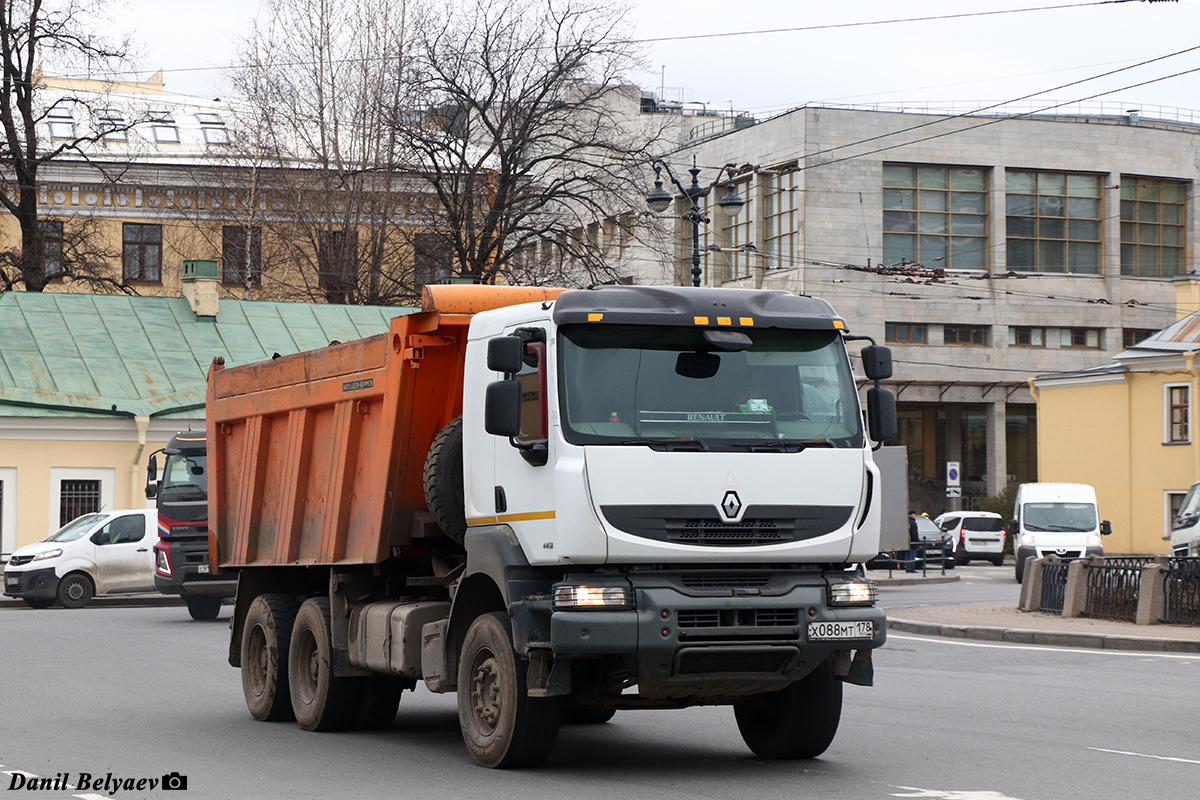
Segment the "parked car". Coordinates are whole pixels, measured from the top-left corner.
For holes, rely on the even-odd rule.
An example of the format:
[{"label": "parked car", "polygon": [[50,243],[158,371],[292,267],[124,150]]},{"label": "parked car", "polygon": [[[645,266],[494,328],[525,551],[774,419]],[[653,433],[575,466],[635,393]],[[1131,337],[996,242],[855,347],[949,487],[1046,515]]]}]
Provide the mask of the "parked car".
[{"label": "parked car", "polygon": [[981,511],[958,511],[945,513],[935,519],[934,523],[950,537],[956,562],[964,566],[972,560],[987,560],[997,566],[1003,566],[1006,533],[1004,520],[999,514]]},{"label": "parked car", "polygon": [[[925,560],[922,552],[928,552],[928,543],[941,543],[942,564],[930,563],[927,567],[937,567],[954,568],[955,562],[953,548],[948,536],[928,517],[919,515],[916,519],[919,537],[927,547],[918,550],[915,556],[915,567],[921,569]],[[908,556],[907,550],[896,550],[881,553],[866,563],[867,569],[905,569],[905,560]]]},{"label": "parked car", "polygon": [[4,595],[21,598],[31,608],[46,608],[57,602],[67,608],[83,608],[95,595],[119,592],[154,591],[154,547],[158,512],[152,509],[92,513],[78,517],[41,542],[19,548],[12,553],[4,573]]},{"label": "parked car", "polygon": [[1015,505],[1016,518],[1009,522],[1009,532],[1014,538],[1014,547],[1016,559],[1015,576],[1018,583],[1022,582],[1026,558],[1054,554],[1065,560],[1103,554],[1102,536],[1111,534],[1111,522],[1099,519],[1096,493],[1091,485],[1059,483],[1028,483],[1019,485]]}]

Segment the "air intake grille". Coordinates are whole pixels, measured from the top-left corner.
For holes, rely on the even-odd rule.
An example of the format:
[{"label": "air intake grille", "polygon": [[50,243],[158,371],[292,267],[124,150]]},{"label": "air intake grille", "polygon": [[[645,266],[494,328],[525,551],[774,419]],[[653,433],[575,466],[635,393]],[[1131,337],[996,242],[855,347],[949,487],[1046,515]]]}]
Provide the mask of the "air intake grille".
[{"label": "air intake grille", "polygon": [[678,611],[677,624],[680,629],[795,626],[799,620],[799,612],[795,609],[691,609]]},{"label": "air intake grille", "polygon": [[686,588],[701,590],[723,590],[733,588],[748,588],[763,587],[767,585],[770,579],[766,574],[752,575],[730,575],[718,574],[714,575],[702,574],[687,574],[682,576],[681,581]]}]

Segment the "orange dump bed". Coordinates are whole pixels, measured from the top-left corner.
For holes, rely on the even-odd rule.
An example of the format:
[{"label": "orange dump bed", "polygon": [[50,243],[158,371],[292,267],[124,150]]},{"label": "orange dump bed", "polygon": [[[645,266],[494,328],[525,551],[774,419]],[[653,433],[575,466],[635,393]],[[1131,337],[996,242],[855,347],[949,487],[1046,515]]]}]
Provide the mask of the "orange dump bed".
[{"label": "orange dump bed", "polygon": [[463,366],[469,320],[475,312],[519,303],[553,299],[561,290],[517,287],[439,286],[426,288],[422,312],[392,319],[389,333],[273,360],[226,369],[218,359],[210,369],[207,403],[210,545],[210,564],[227,567],[377,563],[424,531],[421,512],[426,510],[422,481],[425,458],[433,438],[462,408]]}]

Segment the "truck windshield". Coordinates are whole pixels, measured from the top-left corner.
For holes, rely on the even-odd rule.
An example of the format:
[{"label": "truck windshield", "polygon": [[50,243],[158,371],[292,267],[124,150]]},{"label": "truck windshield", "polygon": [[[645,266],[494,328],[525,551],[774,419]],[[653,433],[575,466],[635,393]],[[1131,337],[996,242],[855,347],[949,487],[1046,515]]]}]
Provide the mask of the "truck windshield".
[{"label": "truck windshield", "polygon": [[168,455],[164,469],[164,475],[160,495],[162,502],[178,502],[206,499],[206,455],[202,453],[180,453]]},{"label": "truck windshield", "polygon": [[741,329],[732,344],[705,333],[705,328],[617,325],[573,325],[560,328],[560,379],[562,388],[564,433],[568,441],[578,444],[647,444],[665,449],[745,449],[756,447],[786,450],[806,446],[859,447],[863,444],[856,390],[840,336],[836,331]]},{"label": "truck windshield", "polygon": [[1193,526],[1200,518],[1200,483],[1192,486],[1185,497],[1178,513],[1173,523],[1173,529],[1181,529]]},{"label": "truck windshield", "polygon": [[1023,507],[1025,529],[1035,531],[1064,532],[1089,532],[1097,529],[1095,506],[1089,503],[1026,503]]}]

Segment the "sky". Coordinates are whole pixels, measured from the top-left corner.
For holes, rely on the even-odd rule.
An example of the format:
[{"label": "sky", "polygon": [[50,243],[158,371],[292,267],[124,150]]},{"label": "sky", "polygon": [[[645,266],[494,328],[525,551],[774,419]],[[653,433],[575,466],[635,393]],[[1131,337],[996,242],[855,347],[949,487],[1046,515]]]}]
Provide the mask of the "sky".
[{"label": "sky", "polygon": [[[1033,95],[1025,104],[1086,100],[1090,111],[1100,102],[1115,112],[1141,107],[1144,116],[1155,116],[1156,106],[1194,110],[1200,122],[1200,49],[1073,86],[1062,86],[1200,45],[1200,1],[1088,3],[1084,0],[911,0],[905,2],[802,0],[634,0],[629,15],[635,39],[644,41],[645,69],[631,76],[642,87],[670,98],[752,113],[760,119],[808,103],[855,104],[928,103],[937,108],[952,102],[961,110]],[[214,97],[229,93],[223,68],[234,61],[233,41],[258,8],[258,0],[206,0],[203,4],[157,0],[117,0],[109,5],[113,33],[133,33],[142,53],[137,64],[142,79],[163,67],[167,91]],[[1015,9],[1044,9],[986,16],[983,12]],[[1190,70],[1195,72],[1163,80],[1166,76]],[[960,14],[952,19],[918,19]],[[915,21],[877,24],[901,18]]]}]

